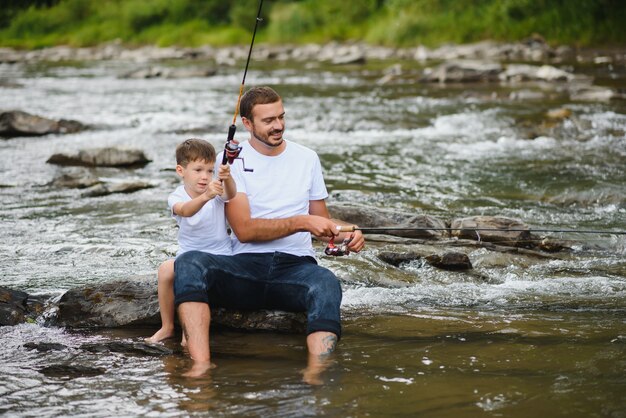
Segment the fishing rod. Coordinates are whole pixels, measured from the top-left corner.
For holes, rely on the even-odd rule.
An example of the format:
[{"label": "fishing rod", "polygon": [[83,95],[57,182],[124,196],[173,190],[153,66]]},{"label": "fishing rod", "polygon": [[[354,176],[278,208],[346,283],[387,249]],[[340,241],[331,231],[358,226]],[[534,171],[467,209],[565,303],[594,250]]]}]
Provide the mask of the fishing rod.
[{"label": "fishing rod", "polygon": [[564,229],[538,229],[530,228],[526,229],[522,228],[483,228],[461,227],[454,228],[448,227],[443,228],[439,227],[362,227],[337,225],[337,232],[349,232],[360,231],[363,233],[375,233],[385,231],[459,231],[480,232],[484,231],[503,232],[522,232],[569,233],[594,234],[607,234],[626,235],[626,231],[612,231],[590,230]]},{"label": "fishing rod", "polygon": [[[449,232],[454,231],[460,231],[475,232],[480,242],[481,238],[479,232],[525,232],[530,233],[534,232],[557,233],[603,234],[608,235],[626,235],[626,231],[622,230],[614,231],[563,229],[554,229],[542,228],[538,229],[508,228],[501,228],[459,227],[455,228],[449,227],[444,228],[438,227],[359,227],[352,225],[336,225],[337,233],[360,231],[365,234],[370,233],[383,233],[389,231],[445,231]],[[334,244],[334,237],[332,237],[324,251],[326,255],[333,256],[341,256],[349,254],[348,244],[351,242],[352,237],[346,239],[338,246]],[[533,239],[523,238],[515,241],[524,242],[528,242]]]},{"label": "fishing rod", "polygon": [[228,131],[227,141],[226,141],[223,154],[222,165],[226,164],[227,162],[232,165],[235,159],[241,159],[242,161],[244,171],[248,172],[252,172],[253,168],[246,168],[243,159],[239,157],[242,148],[234,138],[236,130],[236,121],[239,111],[240,102],[242,97],[252,52],[259,22],[262,21],[261,14],[263,0],[260,0],[259,7],[252,36],[248,54],[239,93],[232,123]]}]

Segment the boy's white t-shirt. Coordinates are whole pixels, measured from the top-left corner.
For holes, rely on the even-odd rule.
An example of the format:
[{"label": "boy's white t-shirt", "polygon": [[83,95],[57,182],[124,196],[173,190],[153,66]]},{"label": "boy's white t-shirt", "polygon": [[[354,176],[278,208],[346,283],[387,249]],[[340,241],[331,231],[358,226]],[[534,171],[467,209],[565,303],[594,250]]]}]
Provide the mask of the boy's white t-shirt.
[{"label": "boy's white t-shirt", "polygon": [[184,185],[180,185],[177,189],[168,196],[168,206],[173,217],[179,226],[178,237],[179,248],[177,253],[177,257],[187,251],[195,250],[213,254],[226,255],[232,255],[231,241],[227,232],[225,215],[224,210],[224,202],[221,196],[217,196],[209,201],[194,215],[190,217],[184,217],[173,213],[173,206],[180,202],[186,202],[192,199],[185,190]]},{"label": "boy's white t-shirt", "polygon": [[[309,214],[309,201],[325,199],[328,195],[323,177],[320,160],[315,152],[303,146],[287,141],[285,150],[279,156],[266,156],[259,153],[246,141],[241,144],[242,150],[240,156],[244,158],[246,167],[252,168],[254,172],[244,172],[240,161],[236,161],[231,167],[231,174],[237,185],[237,193],[247,193],[252,218],[276,219]],[[235,234],[231,234],[233,253],[262,253],[278,251],[300,256],[314,256],[310,232],[299,232],[292,235],[271,241],[242,243],[238,240]]]}]

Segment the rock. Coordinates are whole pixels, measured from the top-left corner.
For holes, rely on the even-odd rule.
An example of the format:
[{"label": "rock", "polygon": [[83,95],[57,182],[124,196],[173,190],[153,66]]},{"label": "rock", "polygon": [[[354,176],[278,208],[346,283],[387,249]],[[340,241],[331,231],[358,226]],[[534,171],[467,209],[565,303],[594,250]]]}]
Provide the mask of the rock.
[{"label": "rock", "polygon": [[151,67],[149,68],[135,70],[120,76],[123,79],[144,79],[155,78],[178,79],[185,78],[208,77],[213,76],[217,74],[217,70],[213,69],[180,68]]},{"label": "rock", "polygon": [[539,243],[539,249],[548,252],[558,252],[567,249],[571,249],[564,241],[557,240],[550,238],[543,238]]},{"label": "rock", "polygon": [[47,366],[38,370],[47,377],[67,378],[92,377],[104,374],[106,370],[103,368],[98,368],[85,366],[65,364],[54,364],[56,365]]},{"label": "rock", "polygon": [[27,305],[28,294],[24,292],[12,290],[4,287],[0,287],[0,326],[14,325],[25,322],[27,313],[28,312]]},{"label": "rock", "polygon": [[624,96],[617,93],[609,88],[597,86],[586,86],[582,87],[574,87],[570,92],[570,99],[576,101],[606,102],[616,98],[623,98]]},{"label": "rock", "polygon": [[152,161],[145,156],[144,152],[138,149],[132,149],[113,147],[106,147],[104,148],[98,148],[81,150],[76,154],[63,154],[61,153],[52,155],[47,161],[47,163],[65,166],[93,166],[116,167],[142,167]]},{"label": "rock", "polygon": [[67,346],[59,343],[34,343],[26,343],[22,346],[30,350],[36,350],[40,352],[57,351],[61,351],[67,349]]},{"label": "rock", "polygon": [[[522,247],[528,247],[532,246],[533,239],[528,226],[519,220],[500,216],[475,216],[459,219],[455,219],[451,224],[452,236],[464,239],[470,239],[497,243],[505,246]],[[478,232],[474,229],[487,229]]]},{"label": "rock", "polygon": [[32,320],[42,313],[46,304],[41,297],[30,295],[24,292],[15,290],[0,286],[0,326],[11,325],[15,325],[27,321]]},{"label": "rock", "polygon": [[65,169],[47,185],[51,186],[65,188],[76,188],[81,189],[91,187],[103,182],[90,171],[82,167],[71,167]]},{"label": "rock", "polygon": [[7,111],[0,113],[0,137],[10,138],[24,136],[41,136],[49,134],[56,134],[75,133],[87,129],[84,125],[76,121],[62,119],[58,121],[53,120],[34,115],[21,111],[13,110],[15,111]]},{"label": "rock", "polygon": [[377,254],[378,258],[383,261],[396,267],[398,267],[403,264],[413,261],[419,260],[424,256],[416,252],[407,252],[401,253],[389,251],[382,251]]},{"label": "rock", "polygon": [[84,286],[67,291],[60,299],[58,307],[57,320],[58,325],[74,328],[89,327],[116,327],[150,325],[160,325],[156,279],[143,277],[121,281],[116,281]]},{"label": "rock", "polygon": [[434,217],[427,215],[416,215],[409,213],[387,210],[359,205],[329,204],[328,208],[332,218],[338,219],[364,228],[369,227],[381,228],[386,226],[397,228],[418,228],[414,230],[401,231],[395,230],[384,230],[376,231],[377,234],[384,234],[408,238],[436,238],[446,236],[446,231],[432,230],[424,229],[429,227],[439,229],[446,228],[446,224],[442,221]]},{"label": "rock", "polygon": [[538,66],[522,64],[509,64],[504,71],[499,74],[499,79],[503,81],[518,82],[538,80],[551,81],[570,81],[575,78],[574,74],[565,71],[549,65]]},{"label": "rock", "polygon": [[93,186],[84,191],[81,195],[81,197],[98,197],[116,193],[130,193],[154,187],[152,184],[140,181],[135,181],[133,182],[111,183],[100,183]]},{"label": "rock", "polygon": [[[74,328],[125,327],[140,327],[160,325],[156,278],[151,276],[85,286],[69,290],[60,299],[56,321],[56,325]],[[217,325],[246,330],[267,330],[283,332],[303,332],[306,324],[306,317],[304,313],[297,313],[263,310],[246,312],[219,308],[212,308],[212,326]]]},{"label": "rock", "polygon": [[470,60],[456,60],[454,61],[444,62],[434,69],[425,72],[421,81],[430,82],[448,83],[455,82],[459,83],[493,81],[497,81],[499,75],[502,71],[502,67],[498,62]]},{"label": "rock", "polygon": [[559,120],[566,119],[572,116],[572,112],[570,109],[566,108],[557,108],[559,109],[554,109],[547,112],[546,113],[546,117],[550,119],[554,119]]},{"label": "rock", "polygon": [[473,268],[469,258],[466,253],[454,252],[446,252],[442,254],[436,254],[430,255],[425,258],[428,263],[433,266],[439,268],[446,270],[458,271],[459,270],[469,270]]},{"label": "rock", "polygon": [[174,351],[162,345],[151,344],[143,342],[141,342],[108,341],[110,342],[96,343],[87,343],[80,346],[81,349],[94,353],[104,353],[113,352],[117,353],[141,355],[152,356],[157,356],[170,355]]}]

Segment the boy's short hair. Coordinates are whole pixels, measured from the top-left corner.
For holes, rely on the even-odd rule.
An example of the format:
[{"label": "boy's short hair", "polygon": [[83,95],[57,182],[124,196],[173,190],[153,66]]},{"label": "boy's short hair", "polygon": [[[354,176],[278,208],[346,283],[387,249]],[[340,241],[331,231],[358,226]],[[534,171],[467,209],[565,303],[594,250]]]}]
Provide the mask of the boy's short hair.
[{"label": "boy's short hair", "polygon": [[253,106],[261,104],[266,104],[278,102],[281,98],[276,91],[269,87],[255,87],[250,89],[242,96],[239,107],[240,115],[252,121],[253,119],[252,114]]},{"label": "boy's short hair", "polygon": [[177,164],[186,167],[188,163],[199,160],[203,160],[209,162],[215,162],[216,158],[216,152],[213,146],[205,140],[193,138],[186,140],[177,146],[176,151],[176,160]]}]

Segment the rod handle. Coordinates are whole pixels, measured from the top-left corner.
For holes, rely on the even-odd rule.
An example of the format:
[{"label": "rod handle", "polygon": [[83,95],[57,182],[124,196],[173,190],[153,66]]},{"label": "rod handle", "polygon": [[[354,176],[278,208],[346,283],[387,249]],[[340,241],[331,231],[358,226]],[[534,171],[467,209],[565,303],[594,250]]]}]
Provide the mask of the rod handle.
[{"label": "rod handle", "polygon": [[345,232],[354,232],[357,228],[357,226],[355,225],[337,225],[336,228],[338,233]]}]

